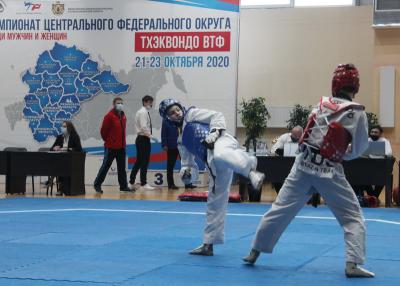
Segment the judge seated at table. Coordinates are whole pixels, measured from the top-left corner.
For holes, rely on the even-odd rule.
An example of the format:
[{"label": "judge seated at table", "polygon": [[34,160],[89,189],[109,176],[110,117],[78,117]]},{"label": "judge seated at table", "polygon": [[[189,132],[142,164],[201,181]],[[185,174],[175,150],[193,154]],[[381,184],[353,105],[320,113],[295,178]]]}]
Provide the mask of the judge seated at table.
[{"label": "judge seated at table", "polygon": [[[53,145],[50,150],[53,151],[70,151],[81,152],[83,151],[80,138],[72,122],[68,121],[63,121],[61,128],[61,134],[58,135]],[[59,189],[56,195],[60,196],[63,194],[70,194],[70,177],[59,177]],[[53,182],[48,182],[51,183]]]},{"label": "judge seated at table", "polygon": [[[368,141],[371,142],[384,142],[385,148],[385,156],[381,156],[384,157],[388,157],[392,156],[392,149],[389,140],[383,137],[383,128],[379,125],[375,125],[370,128],[370,129]],[[366,191],[369,196],[373,196],[377,198],[378,200],[378,206],[379,204],[379,197],[384,187],[383,185],[354,185],[352,186],[356,194],[359,198],[360,201],[364,196],[364,192]],[[372,156],[370,155],[371,158],[376,158],[376,156]]]},{"label": "judge seated at table", "polygon": [[[276,155],[279,156],[283,156],[284,152],[284,145],[288,143],[297,143],[301,137],[301,136],[303,132],[303,128],[300,126],[296,126],[292,128],[291,132],[286,133],[280,136],[272,147],[271,149],[271,153]],[[278,195],[280,188],[281,188],[283,184],[281,183],[273,183],[272,185]]]},{"label": "judge seated at table", "polygon": [[51,148],[51,151],[71,151],[82,152],[82,148],[80,138],[72,122],[68,121],[64,121],[62,124],[61,128],[61,132],[62,133],[57,136],[56,140]]},{"label": "judge seated at table", "polygon": [[284,150],[284,145],[288,143],[298,143],[299,139],[300,139],[303,132],[303,128],[300,126],[296,126],[292,128],[291,132],[286,133],[282,135],[277,139],[276,143],[272,146],[271,151],[272,154],[275,154],[279,156],[283,156]]},{"label": "judge seated at table", "polygon": [[385,156],[392,156],[392,150],[391,145],[389,140],[383,137],[383,128],[379,125],[375,125],[370,128],[369,136],[368,141],[371,142],[384,142],[385,148]]}]

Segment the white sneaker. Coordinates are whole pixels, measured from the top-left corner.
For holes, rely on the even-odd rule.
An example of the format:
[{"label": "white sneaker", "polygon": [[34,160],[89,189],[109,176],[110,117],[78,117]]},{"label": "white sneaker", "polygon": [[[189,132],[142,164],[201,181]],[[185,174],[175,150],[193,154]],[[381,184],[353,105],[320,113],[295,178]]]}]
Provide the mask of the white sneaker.
[{"label": "white sneaker", "polygon": [[142,189],[147,190],[155,190],[155,188],[148,184],[144,184],[146,185],[141,186]]},{"label": "white sneaker", "polygon": [[142,186],[139,184],[132,184],[128,183],[129,190],[130,189],[135,191],[137,190]]},{"label": "white sneaker", "polygon": [[355,263],[350,262],[346,262],[345,275],[349,278],[372,278],[376,275],[374,273],[360,267]]},{"label": "white sneaker", "polygon": [[257,171],[250,171],[249,176],[249,178],[254,189],[256,190],[260,190],[263,184],[265,178],[265,174],[262,173]]}]

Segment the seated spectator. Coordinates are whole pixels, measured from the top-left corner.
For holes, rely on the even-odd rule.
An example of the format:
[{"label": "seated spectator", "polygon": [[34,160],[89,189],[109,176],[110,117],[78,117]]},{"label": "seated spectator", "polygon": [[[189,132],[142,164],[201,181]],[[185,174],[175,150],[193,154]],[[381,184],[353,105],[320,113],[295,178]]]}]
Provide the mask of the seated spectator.
[{"label": "seated spectator", "polygon": [[385,144],[385,155],[388,156],[392,156],[392,150],[390,142],[386,138],[382,137],[383,131],[382,127],[380,125],[376,125],[371,127],[369,135],[369,141],[384,142]]},{"label": "seated spectator", "polygon": [[272,153],[277,155],[279,156],[283,156],[284,145],[287,143],[297,143],[299,140],[303,132],[303,128],[300,126],[295,126],[291,131],[282,135],[278,138],[276,143],[272,146],[271,151]]},{"label": "seated spectator", "polygon": [[[63,121],[61,128],[61,134],[57,136],[55,141],[51,148],[51,151],[69,151],[82,152],[83,150],[81,144],[80,138],[72,122],[68,121]],[[60,197],[63,193],[66,194],[70,193],[70,177],[59,177],[59,189],[56,195]]]},{"label": "seated spectator", "polygon": [[[392,156],[392,150],[390,142],[385,138],[382,136],[383,132],[383,130],[381,126],[380,125],[376,125],[371,127],[368,140],[371,142],[373,141],[378,142],[384,142],[385,144],[385,156]],[[384,187],[385,186],[377,185],[357,185],[353,187],[356,194],[359,199],[363,197],[364,197],[364,191],[366,191],[369,196],[373,196],[379,199],[379,196]],[[379,201],[378,199],[378,203],[379,205]]]},{"label": "seated spectator", "polygon": [[[276,143],[272,146],[271,151],[272,153],[277,155],[279,156],[283,156],[284,150],[284,145],[287,143],[297,143],[301,137],[301,136],[303,132],[303,128],[300,126],[295,126],[291,131],[282,135],[277,139]],[[272,184],[277,194],[278,194],[283,184],[281,183],[274,183]]]},{"label": "seated spectator", "polygon": [[82,152],[82,148],[80,138],[72,122],[68,121],[64,121],[61,127],[61,134],[59,134],[56,138],[56,140],[51,148],[52,151],[71,151]]}]

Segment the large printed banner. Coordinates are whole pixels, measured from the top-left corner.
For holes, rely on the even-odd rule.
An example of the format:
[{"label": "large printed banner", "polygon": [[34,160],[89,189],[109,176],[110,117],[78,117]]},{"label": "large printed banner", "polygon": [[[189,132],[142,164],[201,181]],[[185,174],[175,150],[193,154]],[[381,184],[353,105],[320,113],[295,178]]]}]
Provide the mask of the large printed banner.
[{"label": "large printed banner", "polygon": [[[113,97],[118,96],[123,97],[127,122],[128,163],[130,168],[135,161],[136,153],[135,146],[134,115],[141,106],[141,98],[147,94],[155,97],[155,109],[151,114],[155,138],[153,142],[150,169],[165,169],[166,154],[162,151],[159,143],[161,120],[157,111],[158,103],[163,99],[171,97],[178,99],[187,107],[195,106],[224,112],[230,133],[235,132],[239,5],[239,0],[205,0],[201,1],[143,0],[24,1],[0,0],[0,56],[1,60],[0,95],[0,122],[1,128],[0,149],[11,146],[22,146],[32,150],[51,146],[64,120],[72,120],[89,154],[103,155],[103,144],[99,131],[103,117],[111,107]],[[96,173],[103,157],[97,156],[92,164],[88,164],[87,174]]]}]

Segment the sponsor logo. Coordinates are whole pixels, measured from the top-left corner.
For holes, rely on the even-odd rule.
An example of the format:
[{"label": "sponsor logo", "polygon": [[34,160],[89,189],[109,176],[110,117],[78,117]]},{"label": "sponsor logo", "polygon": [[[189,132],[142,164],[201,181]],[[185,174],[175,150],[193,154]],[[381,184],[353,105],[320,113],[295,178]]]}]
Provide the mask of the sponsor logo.
[{"label": "sponsor logo", "polygon": [[62,15],[64,12],[65,11],[64,4],[61,4],[58,0],[57,2],[52,4],[52,11],[54,15]]},{"label": "sponsor logo", "polygon": [[38,3],[36,3],[24,1],[24,5],[26,9],[26,11],[29,11],[34,12],[40,9],[42,4]]}]

